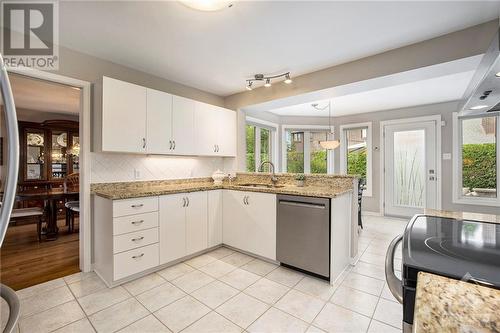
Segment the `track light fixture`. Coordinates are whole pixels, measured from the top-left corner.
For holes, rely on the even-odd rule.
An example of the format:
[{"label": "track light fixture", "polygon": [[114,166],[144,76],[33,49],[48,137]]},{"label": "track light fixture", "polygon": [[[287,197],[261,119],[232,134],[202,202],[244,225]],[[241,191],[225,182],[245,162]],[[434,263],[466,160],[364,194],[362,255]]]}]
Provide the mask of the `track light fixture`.
[{"label": "track light fixture", "polygon": [[271,82],[272,79],[275,79],[283,77],[285,78],[284,83],[289,84],[293,82],[290,75],[290,71],[282,74],[270,76],[266,76],[263,74],[255,74],[253,78],[249,79],[246,80],[247,83],[246,88],[248,90],[252,90],[253,88],[252,86],[254,81],[265,81],[264,87],[271,87],[272,83]]}]

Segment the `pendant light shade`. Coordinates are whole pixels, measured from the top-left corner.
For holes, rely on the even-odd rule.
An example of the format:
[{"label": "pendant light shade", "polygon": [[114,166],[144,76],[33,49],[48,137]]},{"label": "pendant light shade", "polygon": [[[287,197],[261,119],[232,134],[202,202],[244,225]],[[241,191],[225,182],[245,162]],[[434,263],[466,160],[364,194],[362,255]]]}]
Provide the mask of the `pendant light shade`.
[{"label": "pendant light shade", "polygon": [[321,147],[324,149],[331,150],[338,148],[340,145],[340,144],[339,140],[329,140],[325,141],[321,141],[319,142]]}]

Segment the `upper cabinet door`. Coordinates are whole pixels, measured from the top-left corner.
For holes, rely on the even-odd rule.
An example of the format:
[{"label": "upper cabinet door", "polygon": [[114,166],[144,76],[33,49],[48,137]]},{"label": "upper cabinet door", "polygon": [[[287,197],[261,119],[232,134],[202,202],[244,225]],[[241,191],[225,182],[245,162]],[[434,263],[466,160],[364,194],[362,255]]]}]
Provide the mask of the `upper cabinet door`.
[{"label": "upper cabinet door", "polygon": [[218,148],[218,155],[232,157],[236,156],[237,146],[237,112],[230,110],[222,108],[217,108],[218,117],[219,123],[216,129],[216,133],[218,136],[217,142]]},{"label": "upper cabinet door", "polygon": [[195,143],[194,145],[195,137],[194,121],[195,109],[195,102],[196,101],[174,95],[173,98],[172,133],[173,147],[173,154],[182,155],[195,155]]},{"label": "upper cabinet door", "polygon": [[217,146],[218,137],[217,133],[220,129],[220,125],[218,119],[218,113],[214,106],[200,102],[196,102],[195,124],[196,150],[197,155],[210,156],[218,155]]},{"label": "upper cabinet door", "polygon": [[147,132],[146,149],[147,153],[158,154],[168,154],[172,153],[172,100],[173,98],[171,94],[151,89],[147,89]]},{"label": "upper cabinet door", "polygon": [[125,82],[107,77],[103,77],[102,114],[102,150],[112,152],[122,152],[143,153],[147,150],[145,148],[146,132],[146,119],[147,97],[146,88],[141,86]]}]

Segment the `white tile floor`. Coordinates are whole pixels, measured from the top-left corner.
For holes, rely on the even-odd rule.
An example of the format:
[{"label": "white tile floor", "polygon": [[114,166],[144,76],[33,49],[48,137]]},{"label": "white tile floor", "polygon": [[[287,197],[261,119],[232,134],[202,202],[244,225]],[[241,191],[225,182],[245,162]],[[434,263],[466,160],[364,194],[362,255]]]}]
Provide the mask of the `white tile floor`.
[{"label": "white tile floor", "polygon": [[[391,295],[385,283],[383,264],[386,248],[394,236],[402,232],[407,221],[378,217],[364,216],[365,227],[360,236],[359,249],[362,254],[358,263],[333,287],[326,282],[225,248],[221,248],[118,287],[110,289],[93,273],[79,273],[22,290],[18,292],[21,299],[22,315],[18,327],[19,332],[232,332],[400,332],[402,308]],[[6,317],[6,305],[2,304],[2,322]],[[400,265],[401,254],[399,250],[395,264]]]}]

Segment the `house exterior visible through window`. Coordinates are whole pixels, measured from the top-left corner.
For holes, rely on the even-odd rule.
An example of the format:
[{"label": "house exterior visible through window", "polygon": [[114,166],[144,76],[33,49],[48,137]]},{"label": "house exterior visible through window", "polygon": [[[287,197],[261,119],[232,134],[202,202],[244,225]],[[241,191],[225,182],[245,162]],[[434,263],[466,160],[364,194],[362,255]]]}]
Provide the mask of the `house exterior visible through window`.
[{"label": "house exterior visible through window", "polygon": [[[246,172],[258,172],[262,162],[266,161],[270,161],[274,163],[274,156],[273,152],[276,129],[253,123],[247,122],[246,129]],[[269,172],[271,167],[267,164],[263,167],[263,172]]]},{"label": "house exterior visible through window", "polygon": [[499,116],[491,115],[486,115],[478,117],[459,117],[455,114],[454,119],[454,149],[455,153],[454,164],[454,201],[461,203],[469,203],[489,205],[500,205],[500,200],[498,191],[499,175],[500,171],[499,162],[499,149],[498,145],[499,137]]},{"label": "house exterior visible through window", "polygon": [[371,123],[364,123],[360,124],[351,124],[341,126],[341,172],[351,175],[359,175],[360,179],[363,183],[363,194],[370,196],[372,195],[372,181],[371,176],[372,172],[371,139]]},{"label": "house exterior visible through window", "polygon": [[295,173],[313,173],[324,174],[333,172],[333,166],[330,160],[328,151],[322,148],[319,142],[328,139],[329,130],[286,129],[284,132],[284,168],[284,172]]}]

